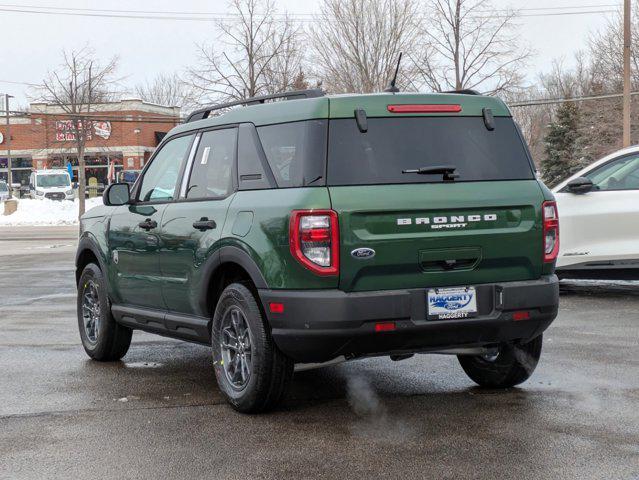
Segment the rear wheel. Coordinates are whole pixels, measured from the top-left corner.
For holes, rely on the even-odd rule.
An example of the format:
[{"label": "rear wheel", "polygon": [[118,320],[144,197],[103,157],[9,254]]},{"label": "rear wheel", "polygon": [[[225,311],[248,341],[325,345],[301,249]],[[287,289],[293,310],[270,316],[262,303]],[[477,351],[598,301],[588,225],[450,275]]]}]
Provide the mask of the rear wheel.
[{"label": "rear wheel", "polygon": [[132,330],[115,322],[110,310],[106,289],[106,282],[100,269],[95,263],[90,263],[83,269],[78,285],[77,310],[79,332],[83,346],[86,352],[92,359],[100,361],[109,361],[120,360],[127,352],[131,342]]},{"label": "rear wheel", "polygon": [[263,318],[255,297],[244,284],[234,283],[225,288],[221,295],[215,310],[212,326],[212,344],[215,373],[219,387],[228,401],[236,410],[246,413],[253,413],[269,410],[276,406],[284,396],[293,373],[293,362],[277,349]]},{"label": "rear wheel", "polygon": [[500,345],[497,352],[486,355],[459,355],[458,359],[465,372],[474,382],[483,387],[494,388],[508,388],[519,384],[527,380],[535,370],[542,351],[543,335],[539,336],[525,343],[505,343]]}]

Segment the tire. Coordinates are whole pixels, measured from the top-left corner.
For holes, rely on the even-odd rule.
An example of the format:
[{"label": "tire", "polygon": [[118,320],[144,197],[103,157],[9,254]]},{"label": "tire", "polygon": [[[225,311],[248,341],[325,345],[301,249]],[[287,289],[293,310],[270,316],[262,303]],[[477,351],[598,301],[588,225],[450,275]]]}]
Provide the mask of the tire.
[{"label": "tire", "polygon": [[497,355],[490,357],[479,355],[459,355],[458,360],[466,374],[478,385],[489,388],[508,388],[524,382],[531,376],[537,365],[542,351],[543,335],[540,335],[526,343],[505,343],[500,346]]},{"label": "tire", "polygon": [[[98,361],[113,361],[120,360],[127,352],[131,343],[132,329],[116,323],[111,313],[107,292],[106,281],[99,267],[95,263],[90,263],[83,270],[78,285],[77,308],[78,324],[81,340],[84,348],[89,357]],[[97,318],[97,329],[93,327]],[[87,295],[90,300],[86,299]]]},{"label": "tire", "polygon": [[254,295],[244,284],[234,283],[226,287],[219,298],[212,321],[211,336],[214,366],[217,382],[222,393],[233,408],[242,413],[256,413],[271,410],[281,402],[288,388],[293,372],[293,362],[276,347]]}]

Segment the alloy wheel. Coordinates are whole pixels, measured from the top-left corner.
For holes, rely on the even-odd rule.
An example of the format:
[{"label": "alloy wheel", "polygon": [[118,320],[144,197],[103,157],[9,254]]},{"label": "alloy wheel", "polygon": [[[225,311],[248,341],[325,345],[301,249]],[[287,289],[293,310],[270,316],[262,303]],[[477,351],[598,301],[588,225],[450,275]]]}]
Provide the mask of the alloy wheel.
[{"label": "alloy wheel", "polygon": [[245,315],[238,306],[232,306],[226,312],[221,323],[221,331],[220,342],[222,362],[223,368],[227,379],[234,389],[241,390],[248,384],[252,373],[252,342],[250,330]]},{"label": "alloy wheel", "polygon": [[93,280],[89,280],[84,287],[82,303],[82,313],[85,336],[91,344],[97,343],[100,323],[101,306],[98,291],[98,286]]}]

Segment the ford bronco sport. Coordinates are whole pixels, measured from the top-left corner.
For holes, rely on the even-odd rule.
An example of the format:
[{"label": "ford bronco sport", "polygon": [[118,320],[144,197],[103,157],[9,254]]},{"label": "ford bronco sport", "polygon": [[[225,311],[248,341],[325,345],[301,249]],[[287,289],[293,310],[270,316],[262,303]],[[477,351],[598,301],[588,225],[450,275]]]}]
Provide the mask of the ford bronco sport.
[{"label": "ford bronco sport", "polygon": [[219,387],[232,406],[242,412],[255,412],[272,408],[282,399],[295,369],[382,354],[398,361],[415,353],[454,353],[470,378],[483,387],[506,388],[527,380],[536,366],[542,349],[542,334],[558,313],[558,283],[554,271],[558,247],[558,216],[551,192],[537,179],[527,147],[505,104],[495,98],[469,94],[381,94],[325,96],[321,91],[309,90],[253,99],[199,110],[166,136],[132,188],[127,184],[112,184],[104,194],[104,205],[83,215],[77,256],[78,320],[83,347],[91,358],[102,361],[118,360],[127,353],[134,328],[212,346],[214,369]]}]

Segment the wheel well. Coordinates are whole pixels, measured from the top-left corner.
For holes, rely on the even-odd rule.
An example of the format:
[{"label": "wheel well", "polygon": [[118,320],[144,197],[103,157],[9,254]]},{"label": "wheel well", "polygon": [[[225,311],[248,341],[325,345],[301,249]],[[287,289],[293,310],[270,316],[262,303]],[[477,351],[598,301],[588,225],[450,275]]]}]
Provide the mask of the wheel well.
[{"label": "wheel well", "polygon": [[219,266],[215,271],[209,283],[207,302],[207,312],[213,312],[217,304],[219,298],[224,289],[232,283],[243,283],[255,296],[259,303],[259,297],[255,286],[249,274],[243,267],[236,263],[228,262]]},{"label": "wheel well", "polygon": [[99,266],[99,262],[96,256],[91,249],[84,249],[78,256],[76,263],[76,284],[78,283],[83,270],[90,263],[94,263]]}]

